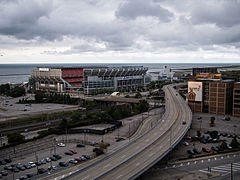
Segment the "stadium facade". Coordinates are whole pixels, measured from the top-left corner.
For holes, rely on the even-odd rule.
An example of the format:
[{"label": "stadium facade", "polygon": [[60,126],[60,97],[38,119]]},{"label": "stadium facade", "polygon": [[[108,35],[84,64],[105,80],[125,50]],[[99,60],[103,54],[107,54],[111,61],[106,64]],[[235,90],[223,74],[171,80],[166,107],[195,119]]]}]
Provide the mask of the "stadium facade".
[{"label": "stadium facade", "polygon": [[32,84],[34,89],[38,90],[42,90],[56,92],[82,92],[85,94],[91,94],[97,90],[102,89],[112,89],[116,90],[121,89],[132,89],[144,86],[145,82],[145,76],[148,69],[147,67],[139,66],[133,66],[111,67],[88,67],[39,67],[31,70],[31,78]]}]

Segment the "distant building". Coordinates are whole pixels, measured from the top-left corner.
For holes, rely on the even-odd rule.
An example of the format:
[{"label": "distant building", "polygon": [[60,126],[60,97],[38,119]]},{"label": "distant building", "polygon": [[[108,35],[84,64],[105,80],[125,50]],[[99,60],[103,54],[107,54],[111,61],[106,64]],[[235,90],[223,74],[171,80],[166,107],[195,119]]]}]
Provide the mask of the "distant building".
[{"label": "distant building", "polygon": [[173,80],[174,72],[172,72],[171,68],[168,66],[164,65],[162,70],[160,71],[159,75],[159,79],[160,81],[163,80],[167,81],[168,80],[172,81]]},{"label": "distant building", "polygon": [[237,116],[240,117],[240,82],[234,84],[233,93],[233,116]]},{"label": "distant building", "polygon": [[141,66],[133,66],[111,67],[104,67],[99,67],[47,67],[42,67],[36,68],[31,71],[31,80],[33,87],[37,90],[41,90],[57,92],[82,92],[86,94],[91,94],[97,90],[102,89],[129,89],[144,86],[145,82],[145,76],[148,68]]},{"label": "distant building", "polygon": [[218,72],[216,67],[210,67],[208,68],[193,68],[192,73],[193,76],[197,76],[195,75],[203,73],[212,74],[217,74]]}]

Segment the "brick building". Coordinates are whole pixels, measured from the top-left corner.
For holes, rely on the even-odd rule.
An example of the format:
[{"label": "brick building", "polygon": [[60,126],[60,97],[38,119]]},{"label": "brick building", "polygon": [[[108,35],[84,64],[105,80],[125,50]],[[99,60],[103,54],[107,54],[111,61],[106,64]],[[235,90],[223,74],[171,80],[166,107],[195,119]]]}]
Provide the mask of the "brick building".
[{"label": "brick building", "polygon": [[237,116],[240,117],[240,83],[236,83],[234,84],[233,93],[233,113],[232,111],[233,116]]}]

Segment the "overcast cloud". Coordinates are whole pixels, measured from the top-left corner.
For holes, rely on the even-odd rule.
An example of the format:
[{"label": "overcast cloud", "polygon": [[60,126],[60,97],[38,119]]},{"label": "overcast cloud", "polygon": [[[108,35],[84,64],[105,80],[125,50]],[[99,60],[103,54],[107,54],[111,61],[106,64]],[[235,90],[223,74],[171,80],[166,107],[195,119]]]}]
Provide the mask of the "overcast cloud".
[{"label": "overcast cloud", "polygon": [[79,0],[0,0],[0,63],[29,63],[50,62],[54,63],[59,62],[63,63],[76,62],[112,62],[180,62],[192,62],[192,60],[199,62],[240,62],[240,1],[236,0],[201,0],[197,1],[187,0]]}]

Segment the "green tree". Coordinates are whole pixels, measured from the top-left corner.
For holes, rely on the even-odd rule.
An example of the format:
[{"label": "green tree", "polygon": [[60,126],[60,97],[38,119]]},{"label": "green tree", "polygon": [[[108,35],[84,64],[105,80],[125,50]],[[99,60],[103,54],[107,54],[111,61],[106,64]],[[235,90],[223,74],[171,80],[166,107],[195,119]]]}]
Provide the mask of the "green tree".
[{"label": "green tree", "polygon": [[69,122],[64,118],[63,118],[60,124],[59,123],[59,127],[63,130],[66,130],[69,126]]},{"label": "green tree", "polygon": [[232,140],[231,144],[230,145],[234,148],[238,148],[240,144],[238,143],[240,142],[238,142],[236,137],[235,136]]},{"label": "green tree", "polygon": [[140,92],[137,92],[135,96],[135,98],[142,98],[142,94],[141,96]]},{"label": "green tree", "polygon": [[218,138],[218,131],[211,131],[210,134],[210,136],[214,139]]},{"label": "green tree", "polygon": [[7,135],[8,141],[8,143],[13,145],[22,143],[23,141],[24,143],[25,137],[26,136],[24,136],[19,133],[12,133]]}]

